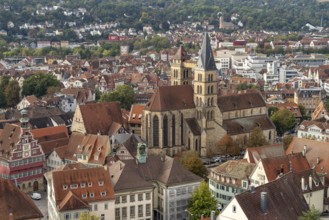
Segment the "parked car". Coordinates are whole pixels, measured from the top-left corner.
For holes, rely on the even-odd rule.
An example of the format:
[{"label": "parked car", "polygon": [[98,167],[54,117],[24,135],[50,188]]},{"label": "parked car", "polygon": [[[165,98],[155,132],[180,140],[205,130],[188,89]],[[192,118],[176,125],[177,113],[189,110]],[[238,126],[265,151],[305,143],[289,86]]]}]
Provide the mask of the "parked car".
[{"label": "parked car", "polygon": [[31,198],[35,200],[40,200],[41,198],[41,194],[37,193],[32,193]]}]

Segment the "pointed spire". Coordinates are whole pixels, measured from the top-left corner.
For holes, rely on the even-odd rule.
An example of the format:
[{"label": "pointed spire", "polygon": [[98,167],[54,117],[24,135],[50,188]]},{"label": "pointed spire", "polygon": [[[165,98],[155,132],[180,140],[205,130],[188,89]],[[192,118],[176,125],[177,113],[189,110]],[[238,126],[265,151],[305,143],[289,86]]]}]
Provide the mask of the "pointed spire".
[{"label": "pointed spire", "polygon": [[190,59],[190,57],[187,53],[183,46],[182,45],[180,46],[179,47],[175,55],[174,55],[173,59],[178,60],[186,60]]},{"label": "pointed spire", "polygon": [[199,58],[197,63],[197,67],[202,69],[206,71],[211,70],[217,70],[214,59],[210,43],[210,41],[209,37],[207,33],[205,33],[203,43],[199,54]]}]

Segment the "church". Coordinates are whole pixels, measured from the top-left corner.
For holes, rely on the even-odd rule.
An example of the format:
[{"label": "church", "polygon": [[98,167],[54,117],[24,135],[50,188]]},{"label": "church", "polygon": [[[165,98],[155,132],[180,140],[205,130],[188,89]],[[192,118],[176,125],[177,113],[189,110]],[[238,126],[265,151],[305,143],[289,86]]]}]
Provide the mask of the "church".
[{"label": "church", "polygon": [[246,143],[252,130],[257,127],[261,128],[265,137],[269,143],[273,143],[276,137],[275,127],[268,117],[267,112],[266,104],[259,91],[223,96],[218,95],[218,73],[207,32],[204,37],[198,60],[196,64],[190,58],[182,46],[180,46],[172,61],[171,68],[171,86],[167,86],[159,87],[147,104],[143,112],[142,121],[142,138],[147,143],[150,153],[158,153],[163,152],[172,157],[184,149],[197,151],[200,156],[207,156],[219,140],[227,134],[235,140],[239,139],[242,143]]}]

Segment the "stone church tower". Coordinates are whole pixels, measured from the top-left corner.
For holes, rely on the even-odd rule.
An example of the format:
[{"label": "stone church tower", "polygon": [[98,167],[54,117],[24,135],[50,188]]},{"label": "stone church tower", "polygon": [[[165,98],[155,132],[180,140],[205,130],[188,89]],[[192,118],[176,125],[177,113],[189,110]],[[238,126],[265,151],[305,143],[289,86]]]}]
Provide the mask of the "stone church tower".
[{"label": "stone church tower", "polygon": [[195,65],[194,63],[190,61],[190,57],[185,50],[183,46],[180,46],[178,50],[172,60],[171,67],[171,85],[192,85],[192,69]]},{"label": "stone church tower", "polygon": [[[211,137],[212,130],[216,130],[216,117],[218,110],[216,103],[217,103],[217,70],[213,54],[211,49],[210,40],[208,34],[205,34],[202,46],[199,54],[199,58],[196,66],[194,70],[194,100],[196,107],[196,117],[199,125],[201,129],[201,155],[203,156],[207,155],[207,147],[212,144]],[[219,135],[214,134],[215,138]],[[221,124],[218,120],[217,124]]]}]

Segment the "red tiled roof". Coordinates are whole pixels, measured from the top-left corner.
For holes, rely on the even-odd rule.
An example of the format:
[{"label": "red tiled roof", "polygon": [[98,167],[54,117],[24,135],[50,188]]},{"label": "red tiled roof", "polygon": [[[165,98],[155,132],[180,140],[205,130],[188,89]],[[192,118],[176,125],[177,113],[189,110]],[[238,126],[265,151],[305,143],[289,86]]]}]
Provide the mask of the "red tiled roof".
[{"label": "red tiled roof", "polygon": [[131,123],[136,124],[141,124],[141,119],[143,111],[145,108],[145,106],[143,105],[135,105],[137,104],[133,105],[132,104],[129,116],[129,121],[127,122]]},{"label": "red tiled roof", "polygon": [[9,180],[0,178],[0,219],[4,220],[9,219],[9,214],[12,213],[13,215],[13,219],[38,219],[43,217],[42,213],[31,199],[28,195],[24,193],[19,189]]}]

